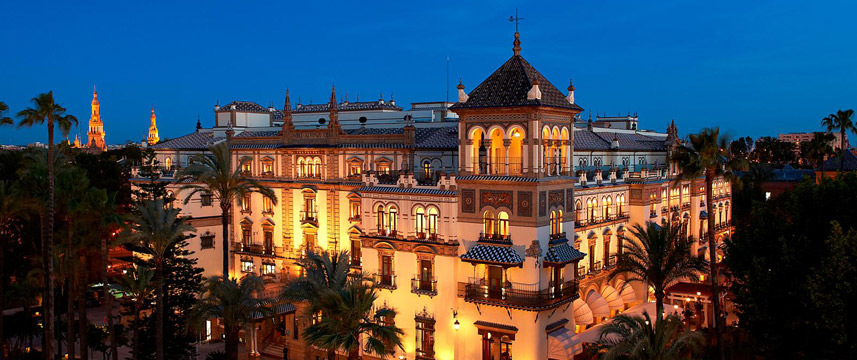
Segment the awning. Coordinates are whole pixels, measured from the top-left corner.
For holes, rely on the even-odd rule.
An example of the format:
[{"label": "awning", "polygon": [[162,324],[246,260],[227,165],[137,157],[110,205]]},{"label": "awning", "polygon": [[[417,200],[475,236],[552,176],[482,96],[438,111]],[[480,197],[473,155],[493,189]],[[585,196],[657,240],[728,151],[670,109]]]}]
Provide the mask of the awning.
[{"label": "awning", "polygon": [[626,282],[620,280],[616,285],[620,296],[623,302],[626,304],[634,302],[637,300],[636,294],[634,290],[630,284]]},{"label": "awning", "polygon": [[586,255],[573,247],[566,242],[555,246],[550,246],[544,259],[544,263],[547,265],[563,265],[583,259]]},{"label": "awning", "polygon": [[510,247],[477,244],[477,245],[472,248],[460,257],[462,261],[474,263],[482,263],[498,265],[509,267],[512,266],[523,266],[524,259],[516,251]]},{"label": "awning", "polygon": [[602,297],[606,300],[611,311],[613,310],[622,309],[624,304],[621,299],[617,290],[610,285],[605,285],[602,289]]},{"label": "awning", "polygon": [[574,300],[573,304],[574,312],[574,320],[576,326],[583,326],[591,324],[594,322],[592,311],[588,305],[585,301],[579,298]]},{"label": "awning", "polygon": [[591,290],[586,297],[586,302],[591,310],[594,317],[608,317],[610,312],[609,306],[606,300],[595,290]]},{"label": "awning", "polygon": [[548,358],[553,359],[559,359],[568,360],[573,359],[574,355],[578,354],[582,352],[582,347],[580,339],[570,330],[564,327],[563,327],[548,334]]}]

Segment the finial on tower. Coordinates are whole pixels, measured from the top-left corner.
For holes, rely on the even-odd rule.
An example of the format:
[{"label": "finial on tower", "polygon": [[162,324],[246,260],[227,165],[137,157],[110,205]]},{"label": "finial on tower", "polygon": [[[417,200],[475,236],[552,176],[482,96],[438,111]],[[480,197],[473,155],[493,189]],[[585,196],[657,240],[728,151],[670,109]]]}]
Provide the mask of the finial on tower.
[{"label": "finial on tower", "polygon": [[571,79],[570,79],[568,88],[568,92],[567,99],[569,102],[569,103],[574,104],[574,92],[575,88],[574,87]]},{"label": "finial on tower", "polygon": [[465,92],[464,90],[465,88],[462,82],[462,80],[460,77],[459,83],[457,87],[458,91],[458,101],[459,103],[463,103],[467,102],[469,97],[468,96]]},{"label": "finial on tower", "polygon": [[513,42],[513,51],[515,56],[520,56],[520,49],[521,51],[520,42],[518,28],[519,21],[525,19],[518,16],[518,11],[516,7],[516,11],[514,16],[510,16],[508,20],[515,23],[515,39]]}]

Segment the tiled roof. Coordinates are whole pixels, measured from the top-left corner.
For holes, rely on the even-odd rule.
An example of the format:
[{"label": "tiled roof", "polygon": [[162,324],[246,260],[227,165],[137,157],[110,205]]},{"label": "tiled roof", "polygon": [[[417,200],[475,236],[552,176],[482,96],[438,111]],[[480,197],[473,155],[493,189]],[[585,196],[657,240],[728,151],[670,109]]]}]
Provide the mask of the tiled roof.
[{"label": "tiled roof", "polygon": [[[844,152],[845,155],[843,159],[842,168],[843,171],[850,171],[857,170],[857,158],[854,154],[849,151]],[[830,158],[823,163],[823,170],[828,171],[840,170],[840,158],[837,156]]]},{"label": "tiled roof", "polygon": [[271,137],[276,136],[280,134],[280,130],[261,130],[259,131],[243,131],[235,136],[236,138],[245,137]]},{"label": "tiled roof", "polygon": [[458,177],[457,180],[471,180],[494,181],[500,181],[523,182],[537,182],[540,180],[536,178],[530,178],[515,176],[505,176],[483,175],[468,175]]},{"label": "tiled roof", "polygon": [[216,142],[224,138],[214,138],[212,132],[195,132],[190,134],[163,142],[150,146],[154,149],[166,149],[189,150],[205,150]]},{"label": "tiled roof", "polygon": [[[285,314],[292,313],[296,312],[296,308],[293,304],[289,303],[278,303],[272,304],[271,302],[267,302],[262,305],[265,306],[270,306],[271,310],[271,314],[268,316],[273,316]],[[254,320],[258,320],[264,318],[263,314],[260,312],[254,312],[252,315]]]},{"label": "tiled roof", "polygon": [[378,143],[365,143],[359,144],[339,144],[339,147],[344,148],[397,148],[401,149],[406,148],[413,148],[413,145],[400,144]]},{"label": "tiled roof", "polygon": [[440,195],[444,195],[453,196],[457,195],[457,191],[441,190],[435,189],[413,188],[406,188],[378,186],[365,186],[357,189],[358,192],[377,192],[396,193],[417,194]]},{"label": "tiled roof", "polygon": [[390,135],[403,134],[404,130],[401,128],[372,128],[360,127],[362,128],[350,129],[344,131],[350,135]]},{"label": "tiled roof", "polygon": [[271,144],[230,144],[230,149],[274,149],[283,147],[282,144],[273,143]]},{"label": "tiled roof", "polygon": [[246,101],[233,101],[221,107],[216,111],[220,112],[231,111],[233,106],[235,107],[234,111],[245,112],[270,113],[269,109],[258,104],[254,102]]},{"label": "tiled roof", "polygon": [[[521,56],[516,55],[511,58],[468,94],[469,98],[466,102],[453,105],[450,109],[520,106],[543,106],[582,110],[578,105],[569,103],[565,96]],[[527,94],[531,88],[535,79],[539,80],[539,88],[542,94],[541,99],[527,100]]]},{"label": "tiled roof", "polygon": [[432,149],[458,149],[458,130],[457,126],[446,126],[448,127],[426,128],[417,128],[415,134],[415,148]]},{"label": "tiled roof", "polygon": [[515,250],[510,247],[477,244],[477,245],[459,257],[464,261],[470,262],[500,264],[515,265],[522,265],[524,260]]},{"label": "tiled roof", "polygon": [[493,328],[507,330],[513,332],[517,332],[518,328],[514,326],[496,323],[485,321],[479,320],[475,322],[474,323],[475,326],[487,327],[491,327]]},{"label": "tiled roof", "polygon": [[566,242],[560,245],[550,246],[544,259],[544,261],[549,263],[566,264],[584,258],[586,254],[581,252]]},{"label": "tiled roof", "polygon": [[612,132],[611,131],[599,132],[584,129],[575,131],[573,141],[575,150],[610,150],[613,139],[617,139],[619,143],[619,151],[651,151],[666,150],[665,139],[636,133]]},{"label": "tiled roof", "polygon": [[[346,111],[377,110],[397,110],[401,112],[402,108],[394,104],[387,102],[382,103],[379,101],[371,101],[367,102],[343,102],[336,105],[339,112]],[[323,104],[302,104],[291,111],[294,113],[328,112],[329,112],[329,106],[328,102]]]}]

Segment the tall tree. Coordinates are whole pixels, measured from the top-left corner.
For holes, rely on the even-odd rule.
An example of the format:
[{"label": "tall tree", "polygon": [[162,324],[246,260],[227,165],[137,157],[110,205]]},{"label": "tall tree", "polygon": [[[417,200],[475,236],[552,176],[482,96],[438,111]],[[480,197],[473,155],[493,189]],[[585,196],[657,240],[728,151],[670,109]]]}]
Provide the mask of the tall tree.
[{"label": "tall tree", "polygon": [[610,360],[668,360],[693,359],[701,353],[704,347],[705,341],[704,337],[699,333],[686,330],[680,318],[676,315],[671,315],[661,321],[657,321],[653,324],[648,313],[644,313],[642,317],[621,314],[615,317],[599,330],[599,338],[596,344],[596,349],[601,353],[599,359]]},{"label": "tall tree", "polygon": [[[65,220],[60,224],[65,226],[66,236],[61,246],[60,256],[62,267],[60,272],[65,284],[67,305],[66,314],[67,353],[70,358],[74,358],[76,353],[75,344],[75,302],[78,298],[79,288],[79,272],[84,271],[80,265],[78,255],[81,238],[78,227],[86,227],[81,225],[79,219],[85,216],[88,212],[84,197],[89,187],[89,181],[86,176],[85,171],[72,164],[59,170],[56,175],[57,186],[60,195],[57,200],[58,204],[58,214]],[[78,333],[82,344],[85,343],[85,333]],[[81,356],[85,355],[86,351],[81,347]]]},{"label": "tall tree", "polygon": [[[707,128],[696,134],[690,134],[687,142],[678,147],[672,155],[672,159],[680,171],[675,181],[688,180],[694,180],[704,176],[705,182],[706,210],[708,214],[714,214],[713,205],[713,184],[715,179],[722,178],[730,179],[733,184],[738,181],[731,173],[744,165],[739,159],[731,159],[728,150],[728,141],[725,137],[720,135],[719,128]],[[707,224],[708,245],[710,264],[710,279],[712,286],[712,301],[714,313],[715,344],[721,356],[723,356],[720,346],[721,322],[721,313],[718,288],[718,280],[716,244],[713,222],[709,220]]]},{"label": "tall tree", "polygon": [[136,266],[135,270],[130,272],[119,278],[117,283],[118,289],[125,294],[123,301],[133,318],[131,325],[133,331],[131,356],[133,360],[140,360],[141,349],[140,344],[140,339],[141,325],[140,316],[145,307],[145,303],[155,290],[153,278],[154,272],[150,269],[144,266]]},{"label": "tall tree", "polygon": [[[6,245],[16,233],[20,224],[19,220],[27,218],[34,210],[34,206],[20,192],[13,188],[12,183],[4,180],[0,180],[0,310],[5,309],[5,286],[7,281],[7,277],[4,270],[5,265],[4,258],[6,250]],[[6,343],[3,331],[3,316],[0,316],[0,349],[4,349]]]},{"label": "tall tree", "polygon": [[[831,132],[835,130],[839,131],[840,135],[840,151],[847,151],[845,146],[846,134],[849,131],[857,133],[857,128],[851,118],[855,112],[852,108],[847,110],[838,110],[836,114],[829,114],[828,116],[821,120],[821,125],[825,127]],[[842,169],[844,156],[840,155],[840,170]]]},{"label": "tall tree", "polygon": [[656,301],[656,320],[663,320],[665,289],[681,280],[688,280],[696,277],[707,269],[708,263],[703,259],[696,257],[691,254],[690,242],[681,236],[681,225],[665,222],[661,225],[648,221],[644,226],[635,223],[630,229],[633,238],[623,241],[623,249],[618,259],[615,267],[610,274],[611,279],[623,274],[628,275],[627,282],[640,281],[653,288]]},{"label": "tall tree", "polygon": [[259,277],[252,275],[244,276],[240,281],[231,278],[226,280],[216,277],[212,277],[206,281],[204,295],[193,309],[191,318],[195,328],[201,329],[205,320],[214,317],[221,319],[224,324],[226,356],[226,360],[238,360],[239,333],[242,328],[252,323],[257,315],[268,315],[271,309],[262,305],[269,299],[257,297],[256,294],[264,291],[264,281]]},{"label": "tall tree", "polygon": [[823,161],[831,154],[834,152],[830,144],[835,138],[831,133],[817,132],[814,135],[812,140],[800,143],[800,147],[801,157],[814,168],[818,169]]},{"label": "tall tree", "polygon": [[348,360],[358,360],[361,346],[361,340],[365,338],[367,351],[381,358],[394,355],[397,350],[403,350],[402,340],[403,330],[385,320],[395,317],[396,311],[390,308],[382,307],[376,307],[375,302],[378,298],[377,289],[370,282],[354,281],[349,283],[343,288],[338,290],[326,289],[321,292],[319,299],[315,300],[321,309],[321,320],[303,329],[304,340],[309,344],[328,351],[329,360],[335,360],[335,350],[341,350],[348,354]]},{"label": "tall tree", "polygon": [[67,136],[72,124],[77,125],[77,118],[72,115],[66,114],[66,109],[55,102],[52,91],[39,95],[31,100],[33,107],[22,110],[16,115],[20,118],[19,127],[29,127],[46,123],[48,131],[48,177],[49,181],[48,192],[48,209],[43,249],[45,266],[46,288],[44,299],[45,336],[46,340],[43,348],[46,359],[50,360],[53,350],[54,319],[53,315],[54,297],[53,233],[54,217],[54,199],[55,195],[54,180],[54,124],[59,127],[63,135]]},{"label": "tall tree", "polygon": [[209,148],[210,154],[201,154],[193,156],[190,160],[190,165],[179,172],[180,181],[192,181],[180,187],[180,191],[190,191],[185,195],[184,203],[189,202],[192,196],[199,193],[211,194],[218,199],[221,210],[223,270],[222,276],[225,281],[229,276],[229,217],[232,204],[246,195],[255,192],[259,193],[276,204],[277,200],[275,193],[268,187],[246,176],[242,170],[243,166],[250,159],[242,158],[234,168],[231,156],[227,142],[222,142]]},{"label": "tall tree", "polygon": [[130,231],[124,232],[125,241],[151,257],[151,261],[154,265],[156,274],[156,339],[155,344],[157,360],[164,360],[164,265],[167,258],[178,249],[178,245],[186,238],[186,234],[196,230],[187,223],[187,219],[179,216],[180,210],[167,205],[161,200],[150,200],[141,203],[129,217],[128,222],[131,226]]}]

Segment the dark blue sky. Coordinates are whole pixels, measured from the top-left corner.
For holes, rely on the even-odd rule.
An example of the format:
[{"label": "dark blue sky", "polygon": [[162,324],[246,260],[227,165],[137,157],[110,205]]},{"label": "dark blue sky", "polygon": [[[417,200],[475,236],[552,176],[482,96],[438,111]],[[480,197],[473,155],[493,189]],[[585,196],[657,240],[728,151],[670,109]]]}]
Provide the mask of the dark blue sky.
[{"label": "dark blue sky", "polygon": [[[329,97],[330,83],[336,83],[337,93],[367,100],[392,93],[400,104],[445,99],[445,59],[450,56],[451,99],[460,76],[469,91],[511,56],[514,25],[505,20],[519,7],[522,55],[564,92],[569,77],[574,78],[577,102],[588,110],[600,113],[638,112],[644,127],[663,131],[671,118],[675,118],[681,134],[717,124],[734,136],[774,135],[779,132],[817,130],[820,118],[838,109],[857,107],[857,28],[850,19],[857,11],[855,1],[808,2],[804,1],[593,1],[546,2],[507,1],[473,2],[359,2],[307,1],[292,4],[267,2],[62,2],[9,1],[2,5],[0,44],[0,97],[17,113],[37,93],[53,89],[57,100],[81,121],[80,133],[84,142],[93,84],[97,85],[108,144],[142,139],[147,131],[150,105],[156,107],[161,137],[174,137],[193,131],[198,113],[206,126],[212,126],[215,101],[249,100],[281,107],[286,87],[290,89],[294,100],[321,102]],[[45,129],[16,130],[5,128],[0,129],[0,144],[46,141]]]}]

